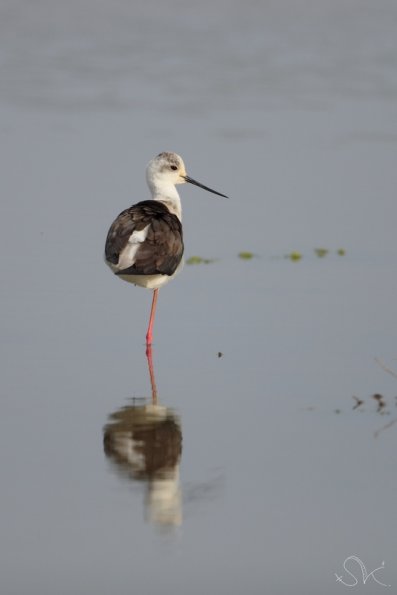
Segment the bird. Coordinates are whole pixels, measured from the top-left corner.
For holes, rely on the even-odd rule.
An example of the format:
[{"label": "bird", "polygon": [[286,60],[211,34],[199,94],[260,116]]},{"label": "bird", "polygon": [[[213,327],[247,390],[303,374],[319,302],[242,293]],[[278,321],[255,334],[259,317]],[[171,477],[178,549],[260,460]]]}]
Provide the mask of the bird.
[{"label": "bird", "polygon": [[178,184],[189,183],[224,198],[229,197],[204,185],[187,175],[185,165],[182,158],[174,152],[161,152],[148,163],[146,170],[146,180],[151,193],[151,199],[139,202],[121,212],[110,226],[105,243],[105,262],[117,277],[138,286],[153,290],[152,302],[146,336],[146,345],[147,349],[153,344],[153,328],[158,297],[158,290],[175,277],[182,267],[184,250],[182,220],[182,211],[180,197],[176,188]]}]

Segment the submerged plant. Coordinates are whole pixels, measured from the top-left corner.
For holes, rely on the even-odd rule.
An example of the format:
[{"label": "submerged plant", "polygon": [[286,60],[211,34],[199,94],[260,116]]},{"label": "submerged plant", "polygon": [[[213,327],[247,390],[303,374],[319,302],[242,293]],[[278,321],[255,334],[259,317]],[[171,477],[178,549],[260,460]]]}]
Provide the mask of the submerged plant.
[{"label": "submerged plant", "polygon": [[286,255],[286,258],[288,258],[292,261],[298,261],[302,259],[302,255],[300,252],[296,251],[293,251]]},{"label": "submerged plant", "polygon": [[255,255],[251,252],[247,251],[240,251],[238,255],[239,258],[245,260],[249,260],[253,258],[254,256]]},{"label": "submerged plant", "polygon": [[314,250],[316,255],[320,258],[321,258],[325,257],[328,253],[328,249],[324,248],[315,248]]},{"label": "submerged plant", "polygon": [[214,262],[216,260],[214,259],[208,259],[198,256],[191,256],[186,260],[186,264],[190,265],[203,264],[209,264]]}]

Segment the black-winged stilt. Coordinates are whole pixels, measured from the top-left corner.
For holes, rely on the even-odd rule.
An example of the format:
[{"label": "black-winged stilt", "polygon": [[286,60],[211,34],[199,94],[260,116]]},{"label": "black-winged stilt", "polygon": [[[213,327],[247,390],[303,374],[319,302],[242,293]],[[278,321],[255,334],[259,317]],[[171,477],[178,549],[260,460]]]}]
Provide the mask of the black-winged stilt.
[{"label": "black-winged stilt", "polygon": [[180,156],[171,152],[163,152],[149,162],[146,171],[146,178],[153,199],[140,202],[121,212],[110,227],[105,244],[105,260],[114,273],[122,279],[139,286],[154,290],[148,328],[146,336],[146,344],[149,348],[152,342],[153,326],[159,289],[174,277],[181,267],[184,248],[181,218],[181,204],[176,185],[188,182],[227,199],[227,196],[209,188],[189,177],[186,173],[184,162]]}]

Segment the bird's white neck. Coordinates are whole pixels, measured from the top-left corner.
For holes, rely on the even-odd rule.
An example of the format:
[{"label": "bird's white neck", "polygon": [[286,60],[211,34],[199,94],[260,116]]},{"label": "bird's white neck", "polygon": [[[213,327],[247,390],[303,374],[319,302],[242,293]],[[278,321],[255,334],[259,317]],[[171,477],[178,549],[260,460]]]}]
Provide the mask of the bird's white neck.
[{"label": "bird's white neck", "polygon": [[182,213],[180,197],[174,184],[160,183],[148,183],[152,194],[152,199],[159,201],[165,204],[169,211],[177,216],[181,222],[182,217]]}]

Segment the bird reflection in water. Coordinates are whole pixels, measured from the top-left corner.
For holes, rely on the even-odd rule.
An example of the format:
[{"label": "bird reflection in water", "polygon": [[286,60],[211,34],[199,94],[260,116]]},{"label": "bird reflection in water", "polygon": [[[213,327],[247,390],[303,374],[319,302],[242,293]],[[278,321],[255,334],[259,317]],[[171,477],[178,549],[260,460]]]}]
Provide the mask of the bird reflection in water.
[{"label": "bird reflection in water", "polygon": [[159,404],[153,366],[151,345],[146,350],[152,393],[150,402],[140,405],[133,404],[121,408],[109,416],[109,420],[104,429],[104,452],[116,467],[119,473],[132,480],[144,482],[147,487],[145,502],[146,518],[156,525],[170,527],[180,525],[182,521],[182,511],[179,467],[182,448],[182,435],[179,417],[170,409]]}]

